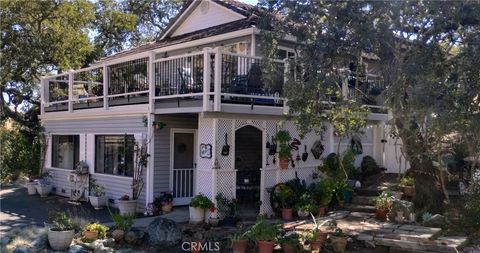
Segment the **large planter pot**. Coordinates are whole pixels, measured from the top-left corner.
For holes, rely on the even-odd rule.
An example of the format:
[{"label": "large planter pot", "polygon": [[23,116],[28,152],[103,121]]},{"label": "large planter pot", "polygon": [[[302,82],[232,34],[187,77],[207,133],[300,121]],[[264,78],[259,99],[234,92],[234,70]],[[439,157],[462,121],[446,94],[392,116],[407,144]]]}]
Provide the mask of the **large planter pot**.
[{"label": "large planter pot", "polygon": [[161,210],[162,208],[162,212],[167,213],[171,212],[173,207],[173,203],[168,203],[170,204],[166,204],[162,205]]},{"label": "large planter pot", "polygon": [[129,215],[135,215],[136,213],[137,200],[118,200],[118,205],[120,213],[122,216]]},{"label": "large planter pot", "polygon": [[347,243],[347,237],[339,236],[330,236],[331,243],[333,251],[336,252],[341,253],[345,252],[346,247]]},{"label": "large planter pot", "polygon": [[319,206],[319,211],[318,215],[321,216],[325,216],[325,215],[327,211],[327,207],[325,206],[321,206],[320,208]]},{"label": "large planter pot", "polygon": [[90,231],[86,230],[88,231],[84,231],[84,234],[85,238],[92,240],[94,240],[98,239],[98,231]]},{"label": "large planter pot", "polygon": [[281,210],[282,214],[282,218],[283,220],[288,221],[292,219],[292,209],[290,208],[282,208]]},{"label": "large planter pot", "polygon": [[415,187],[413,186],[404,186],[403,189],[405,196],[410,197],[414,197],[415,195]]},{"label": "large planter pot", "polygon": [[35,182],[27,182],[26,185],[27,191],[29,196],[30,195],[35,195],[37,193],[37,189],[36,187],[37,183]]},{"label": "large planter pot", "polygon": [[205,211],[203,208],[200,208],[192,207],[190,205],[189,209],[190,219],[190,223],[195,224],[201,223],[204,221]]},{"label": "large planter pot", "polygon": [[352,199],[352,191],[345,191],[343,192],[344,202],[347,203],[351,203]]},{"label": "large planter pot", "polygon": [[51,193],[52,187],[51,185],[44,184],[40,184],[36,186],[37,191],[40,195],[42,197],[46,197]]},{"label": "large planter pot", "polygon": [[382,220],[386,220],[388,212],[388,210],[384,210],[376,209],[376,218]]},{"label": "large planter pot", "polygon": [[233,241],[232,242],[232,249],[233,253],[245,253],[248,245],[248,240],[235,240]]},{"label": "large planter pot", "polygon": [[318,242],[323,246],[327,240],[328,233],[324,231],[319,230],[317,233],[316,243],[317,242]]},{"label": "large planter pot", "polygon": [[295,248],[290,244],[284,243],[282,245],[282,249],[284,253],[293,253],[295,252]]},{"label": "large planter pot", "polygon": [[107,205],[107,197],[105,196],[98,196],[100,197],[94,196],[89,196],[89,200],[91,205],[93,206],[95,210],[99,210],[104,208],[103,207]]},{"label": "large planter pot", "polygon": [[275,246],[274,242],[270,241],[257,241],[258,253],[272,253]]},{"label": "large planter pot", "polygon": [[344,200],[340,200],[339,199],[338,204],[339,209],[343,209],[345,204]]},{"label": "large planter pot", "polygon": [[52,249],[57,250],[63,250],[68,249],[74,237],[74,230],[60,231],[54,231],[50,229],[48,231],[48,240],[50,245]]},{"label": "large planter pot", "polygon": [[279,164],[281,169],[288,169],[289,164],[289,160],[287,159],[280,159]]},{"label": "large planter pot", "polygon": [[324,243],[317,241],[312,241],[314,242],[310,242],[310,250],[319,250],[323,247]]}]

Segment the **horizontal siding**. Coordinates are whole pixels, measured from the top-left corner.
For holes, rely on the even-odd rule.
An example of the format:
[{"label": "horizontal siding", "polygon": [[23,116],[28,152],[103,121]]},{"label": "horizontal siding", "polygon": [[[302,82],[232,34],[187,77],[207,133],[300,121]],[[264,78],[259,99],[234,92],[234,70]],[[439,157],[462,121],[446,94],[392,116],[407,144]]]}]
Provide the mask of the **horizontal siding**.
[{"label": "horizontal siding", "polygon": [[62,196],[69,197],[70,197],[71,184],[68,180],[68,176],[69,176],[72,170],[62,169],[49,169],[50,173],[52,177],[52,186],[56,188],[54,193]]},{"label": "horizontal siding", "polygon": [[162,116],[156,115],[156,122],[162,122],[166,124],[165,128],[159,130],[155,130],[154,152],[154,197],[158,196],[163,191],[169,191],[170,171],[170,132],[172,128],[193,129],[198,129],[198,120],[197,115],[181,116]]},{"label": "horizontal siding", "polygon": [[46,132],[62,134],[75,133],[103,133],[107,134],[109,133],[113,134],[126,133],[146,133],[148,128],[144,125],[142,116],[126,116],[124,117],[90,119],[58,120],[53,120],[47,121],[45,120],[42,122]]}]

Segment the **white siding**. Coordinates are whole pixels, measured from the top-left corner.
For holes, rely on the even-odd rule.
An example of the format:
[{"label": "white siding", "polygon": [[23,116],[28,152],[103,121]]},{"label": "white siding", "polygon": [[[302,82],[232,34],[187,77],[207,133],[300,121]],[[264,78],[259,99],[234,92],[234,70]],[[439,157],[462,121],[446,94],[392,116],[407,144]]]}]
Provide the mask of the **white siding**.
[{"label": "white siding", "polygon": [[[205,1],[205,2],[196,7],[196,8],[175,31],[172,36],[176,36],[211,27],[223,24],[242,19],[244,17],[228,9],[213,2],[209,1]],[[206,4],[204,3],[208,3],[208,11],[202,13],[202,4]]]}]

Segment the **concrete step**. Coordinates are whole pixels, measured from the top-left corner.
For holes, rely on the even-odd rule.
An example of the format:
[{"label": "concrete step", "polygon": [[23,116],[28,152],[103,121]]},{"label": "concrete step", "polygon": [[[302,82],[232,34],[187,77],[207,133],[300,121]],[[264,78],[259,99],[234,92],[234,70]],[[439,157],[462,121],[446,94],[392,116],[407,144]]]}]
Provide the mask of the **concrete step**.
[{"label": "concrete step", "polygon": [[459,252],[459,249],[465,246],[468,242],[467,237],[440,237],[440,238],[426,242],[419,242],[393,239],[383,238],[374,238],[375,245],[379,245],[394,248],[398,251],[399,249],[412,251],[416,253],[432,252],[447,253],[455,253]]},{"label": "concrete step", "polygon": [[378,196],[381,192],[381,191],[377,189],[363,188],[358,188],[360,189],[355,189],[356,194],[359,196]]},{"label": "concrete step", "polygon": [[363,205],[375,205],[372,203],[374,203],[373,201],[375,197],[373,196],[363,196],[357,195],[352,198],[352,204]]},{"label": "concrete step", "polygon": [[349,205],[345,205],[345,210],[352,212],[372,213],[375,213],[376,209],[374,206],[370,205],[365,205],[351,204],[347,204]]}]

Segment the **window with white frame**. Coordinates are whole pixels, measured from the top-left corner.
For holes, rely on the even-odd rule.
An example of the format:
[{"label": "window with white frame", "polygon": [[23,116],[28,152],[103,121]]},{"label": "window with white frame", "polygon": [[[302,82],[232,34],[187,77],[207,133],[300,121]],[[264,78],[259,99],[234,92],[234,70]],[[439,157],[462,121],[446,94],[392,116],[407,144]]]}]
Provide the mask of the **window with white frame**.
[{"label": "window with white frame", "polygon": [[95,173],[99,173],[123,176],[133,177],[135,140],[134,135],[99,135],[95,137]]},{"label": "window with white frame", "polygon": [[56,168],[69,169],[74,169],[75,165],[79,160],[79,135],[52,135],[52,167]]}]

